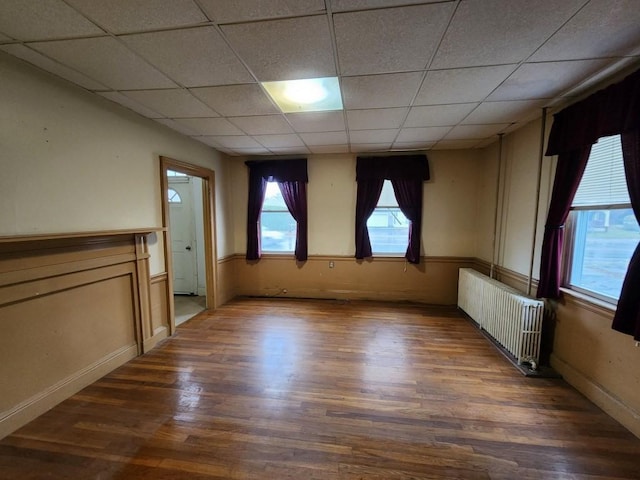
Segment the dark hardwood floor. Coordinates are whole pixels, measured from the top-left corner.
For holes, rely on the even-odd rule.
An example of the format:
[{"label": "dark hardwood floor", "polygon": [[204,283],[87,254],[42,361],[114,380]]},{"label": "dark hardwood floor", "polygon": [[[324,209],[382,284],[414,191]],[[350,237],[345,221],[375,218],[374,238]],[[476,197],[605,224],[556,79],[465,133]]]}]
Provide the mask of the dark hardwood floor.
[{"label": "dark hardwood floor", "polygon": [[640,479],[640,441],[560,379],[530,379],[517,372],[472,325],[453,308],[358,302],[238,299],[208,315],[206,311],[178,328],[177,334],[147,354],[118,369],[0,442],[0,479],[339,479],[343,480],[456,479]]}]

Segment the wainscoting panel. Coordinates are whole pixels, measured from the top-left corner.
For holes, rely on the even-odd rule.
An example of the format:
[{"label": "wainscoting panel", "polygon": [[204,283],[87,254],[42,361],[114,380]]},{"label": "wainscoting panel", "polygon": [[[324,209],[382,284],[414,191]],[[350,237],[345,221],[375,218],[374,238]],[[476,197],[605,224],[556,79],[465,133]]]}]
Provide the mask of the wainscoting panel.
[{"label": "wainscoting panel", "polygon": [[10,238],[0,238],[0,372],[0,437],[4,436],[143,351],[144,337],[152,337],[143,325],[153,326],[150,314],[148,259],[145,237],[150,230]]},{"label": "wainscoting panel", "polygon": [[458,271],[459,267],[469,267],[473,265],[473,259],[461,257],[424,257],[419,265],[408,264],[404,258],[378,258],[371,260],[358,261],[354,258],[314,256],[309,258],[307,262],[297,263],[291,256],[265,255],[259,262],[247,262],[242,256],[237,256],[235,264],[237,295],[246,296],[284,296],[310,298],[365,299],[392,301],[409,301],[434,304],[449,305],[456,305]]}]

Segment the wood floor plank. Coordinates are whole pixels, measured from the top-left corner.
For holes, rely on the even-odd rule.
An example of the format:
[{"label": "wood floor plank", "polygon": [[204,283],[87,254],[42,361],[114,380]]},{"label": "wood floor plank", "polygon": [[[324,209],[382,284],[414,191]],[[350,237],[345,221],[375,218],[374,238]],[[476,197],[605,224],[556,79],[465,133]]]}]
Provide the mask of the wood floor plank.
[{"label": "wood floor plank", "polygon": [[560,379],[528,379],[515,370],[478,331],[453,308],[391,303],[270,299],[237,299],[211,314],[205,312],[179,327],[176,334],[143,356],[130,361],[0,442],[0,479],[60,478],[87,479],[315,479],[319,480],[518,479],[640,479],[640,441]]}]

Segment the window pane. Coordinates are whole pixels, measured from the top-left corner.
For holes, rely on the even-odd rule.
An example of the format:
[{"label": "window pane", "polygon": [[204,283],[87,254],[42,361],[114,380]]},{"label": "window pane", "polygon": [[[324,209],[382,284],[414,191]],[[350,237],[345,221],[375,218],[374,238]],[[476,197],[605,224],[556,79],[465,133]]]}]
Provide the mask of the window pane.
[{"label": "window pane", "polygon": [[262,251],[269,252],[293,252],[295,249],[296,235],[296,221],[289,212],[287,208],[279,188],[276,182],[268,182],[260,219],[261,247]]},{"label": "window pane", "polygon": [[404,254],[408,248],[409,221],[398,207],[377,207],[369,218],[367,224],[373,253],[389,253]]},{"label": "window pane", "polygon": [[615,299],[619,297],[622,284],[630,259],[640,239],[640,229],[631,208],[625,209],[599,210],[583,210],[571,212],[572,220],[575,224],[574,241],[570,280],[571,285]]}]

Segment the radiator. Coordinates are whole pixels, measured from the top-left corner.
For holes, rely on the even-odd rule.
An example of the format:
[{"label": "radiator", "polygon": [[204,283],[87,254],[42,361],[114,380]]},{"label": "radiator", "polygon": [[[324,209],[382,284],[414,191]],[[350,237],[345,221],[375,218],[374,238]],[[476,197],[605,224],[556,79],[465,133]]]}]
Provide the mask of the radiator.
[{"label": "radiator", "polygon": [[540,300],[529,298],[519,291],[469,268],[460,268],[459,272],[458,289],[458,306],[517,360],[518,364],[530,363],[535,370],[539,361],[541,334],[544,310],[544,303]]}]

